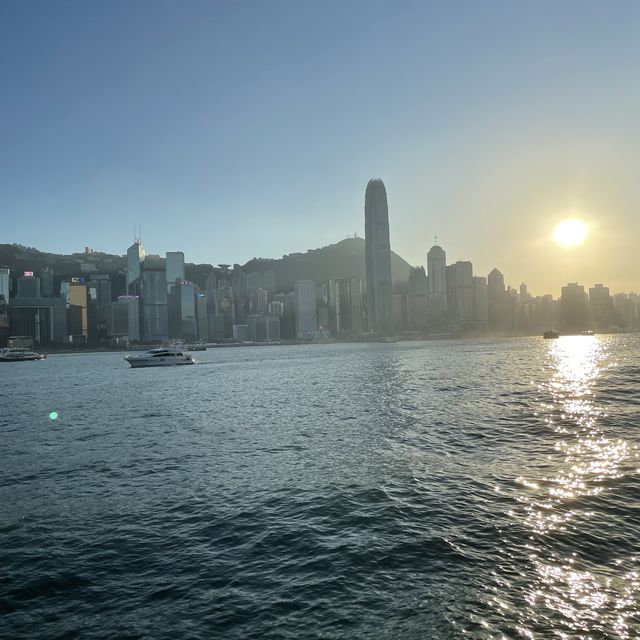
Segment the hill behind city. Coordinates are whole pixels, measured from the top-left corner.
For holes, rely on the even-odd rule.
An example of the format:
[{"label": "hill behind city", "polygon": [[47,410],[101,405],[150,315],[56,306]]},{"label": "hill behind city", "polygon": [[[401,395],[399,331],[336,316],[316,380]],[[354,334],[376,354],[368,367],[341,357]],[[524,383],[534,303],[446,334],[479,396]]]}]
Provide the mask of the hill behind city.
[{"label": "hill behind city", "polygon": [[[243,271],[249,273],[254,271],[263,272],[273,269],[276,273],[278,291],[291,291],[296,280],[307,279],[319,284],[329,279],[353,276],[365,281],[365,242],[363,238],[347,238],[337,243],[302,253],[293,253],[278,259],[255,258],[243,265]],[[13,275],[32,270],[37,276],[47,267],[53,270],[56,283],[78,275],[109,274],[114,284],[114,291],[124,291],[126,257],[97,251],[61,255],[41,251],[36,248],[13,244],[0,244],[0,266],[11,268]],[[219,271],[214,265],[185,263],[185,277],[203,288],[211,271]],[[393,251],[391,257],[393,284],[401,284],[408,280],[410,265]],[[163,267],[165,258],[155,255],[147,255],[146,264],[152,267]]]}]

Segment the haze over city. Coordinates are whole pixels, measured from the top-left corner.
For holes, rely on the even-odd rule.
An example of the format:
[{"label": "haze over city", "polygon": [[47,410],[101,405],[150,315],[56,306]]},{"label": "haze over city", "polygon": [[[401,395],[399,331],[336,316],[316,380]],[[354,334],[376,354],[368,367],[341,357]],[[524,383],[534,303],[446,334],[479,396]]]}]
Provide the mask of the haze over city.
[{"label": "haze over city", "polygon": [[[607,282],[613,291],[638,289],[638,130],[640,42],[637,37],[640,14],[638,3],[554,2],[433,5],[418,2],[240,3],[54,3],[4,2],[0,8],[0,73],[7,91],[2,103],[3,149],[0,159],[0,204],[4,240],[67,254],[88,244],[101,251],[120,252],[139,223],[145,243],[161,252],[181,247],[197,262],[243,262],[255,256],[274,257],[334,242],[363,229],[362,185],[373,175],[384,179],[389,196],[392,247],[412,264],[422,264],[436,232],[452,259],[472,259],[479,274],[498,266],[512,282],[528,281],[531,291],[556,293],[565,281]],[[586,243],[570,252],[550,241],[556,222],[575,215],[590,225]]]}]

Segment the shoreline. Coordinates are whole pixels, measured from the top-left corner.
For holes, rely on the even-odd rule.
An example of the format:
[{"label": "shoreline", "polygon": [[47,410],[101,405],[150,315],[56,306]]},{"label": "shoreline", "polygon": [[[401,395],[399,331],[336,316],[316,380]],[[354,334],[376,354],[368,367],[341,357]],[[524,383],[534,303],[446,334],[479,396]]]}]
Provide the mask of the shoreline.
[{"label": "shoreline", "polygon": [[[540,333],[530,334],[438,335],[433,337],[425,336],[415,337],[401,336],[388,338],[376,337],[357,339],[292,340],[286,340],[275,342],[210,343],[206,343],[206,350],[213,350],[223,348],[241,348],[313,345],[317,346],[333,344],[391,344],[401,342],[426,342],[476,340],[515,339],[516,338],[537,338],[544,339]],[[86,348],[46,347],[34,347],[38,352],[48,355],[56,355],[94,353],[118,353],[143,352],[153,348],[158,348],[163,345],[153,344],[151,345],[142,345],[131,348],[105,347],[87,346]],[[593,335],[628,335],[638,332],[632,331],[626,332],[601,332]],[[561,334],[561,337],[577,336],[582,334]],[[190,353],[197,353],[197,350],[182,349]]]}]

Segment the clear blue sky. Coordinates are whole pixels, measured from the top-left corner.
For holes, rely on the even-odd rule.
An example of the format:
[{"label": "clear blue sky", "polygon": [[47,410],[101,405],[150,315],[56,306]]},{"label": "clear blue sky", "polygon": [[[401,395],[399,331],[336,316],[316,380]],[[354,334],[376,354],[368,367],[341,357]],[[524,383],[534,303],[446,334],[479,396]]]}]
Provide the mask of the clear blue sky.
[{"label": "clear blue sky", "polygon": [[[556,291],[566,280],[604,281],[616,289],[640,289],[640,2],[340,2],[54,1],[4,0],[0,5],[0,242],[17,242],[56,252],[73,252],[86,246],[121,254],[131,242],[134,222],[141,225],[144,244],[150,254],[182,249],[190,262],[243,262],[255,256],[273,257],[334,242],[364,229],[363,200],[368,178],[383,178],[389,195],[392,247],[412,264],[421,264],[436,232],[450,259],[471,259],[480,275],[497,265],[514,285],[525,279],[535,292]],[[592,225],[588,243],[571,253],[548,243],[554,223],[574,209]]]}]

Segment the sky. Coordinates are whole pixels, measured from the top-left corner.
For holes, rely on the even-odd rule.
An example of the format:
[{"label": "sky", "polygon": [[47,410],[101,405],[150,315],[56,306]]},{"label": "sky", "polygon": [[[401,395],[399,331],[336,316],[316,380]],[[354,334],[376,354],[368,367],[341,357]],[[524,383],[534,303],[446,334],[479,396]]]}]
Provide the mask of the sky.
[{"label": "sky", "polygon": [[[188,262],[243,263],[254,257],[276,257],[333,243],[355,233],[364,236],[364,193],[369,178],[382,178],[387,188],[392,249],[413,265],[424,265],[435,235],[450,261],[472,260],[476,276],[498,267],[512,286],[526,281],[532,293],[559,293],[562,284],[604,282],[614,291],[640,291],[640,2],[442,1],[237,2],[2,0],[0,10],[0,242],[14,242],[52,252],[71,253],[87,247],[124,254],[138,224],[148,254],[182,249]],[[550,240],[556,222],[574,216],[589,224],[588,240],[574,249],[561,248]]]}]

